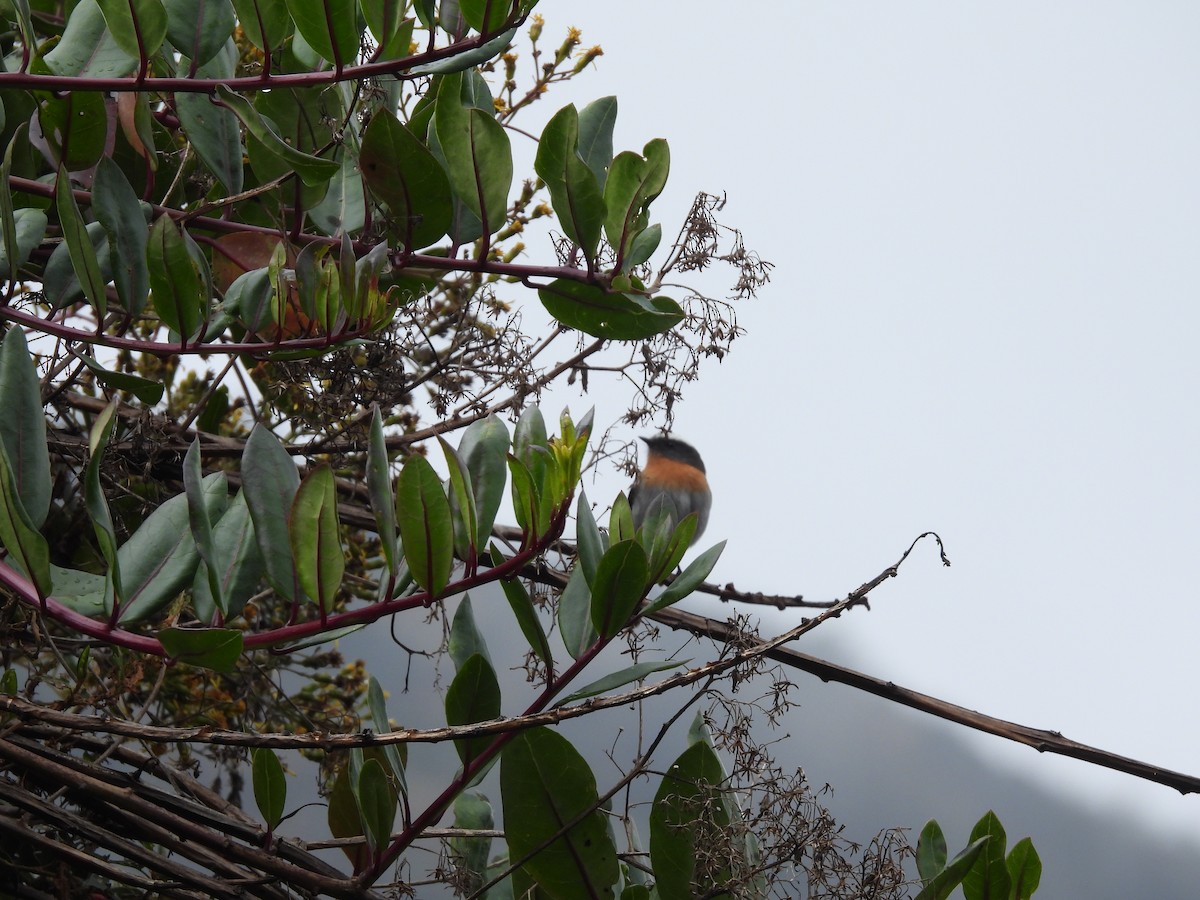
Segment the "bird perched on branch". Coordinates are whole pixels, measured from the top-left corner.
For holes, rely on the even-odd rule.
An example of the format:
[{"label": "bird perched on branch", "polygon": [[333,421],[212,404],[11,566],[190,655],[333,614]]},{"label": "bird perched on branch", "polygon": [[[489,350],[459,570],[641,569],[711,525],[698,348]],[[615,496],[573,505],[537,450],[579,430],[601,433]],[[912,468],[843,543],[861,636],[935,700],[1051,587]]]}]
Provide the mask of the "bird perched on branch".
[{"label": "bird perched on branch", "polygon": [[642,438],[648,448],[647,461],[630,490],[629,497],[635,528],[639,528],[654,513],[663,510],[670,516],[673,527],[689,514],[697,514],[697,527],[692,539],[692,544],[700,537],[706,526],[711,506],[711,493],[706,477],[706,470],[699,454],[691,445],[672,437],[659,436]]}]

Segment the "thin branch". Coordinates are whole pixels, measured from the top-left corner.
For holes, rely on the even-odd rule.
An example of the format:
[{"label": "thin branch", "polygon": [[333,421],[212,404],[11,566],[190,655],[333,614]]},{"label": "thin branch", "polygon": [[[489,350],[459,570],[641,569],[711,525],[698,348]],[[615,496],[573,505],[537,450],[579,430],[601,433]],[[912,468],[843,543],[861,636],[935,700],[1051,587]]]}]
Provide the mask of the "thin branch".
[{"label": "thin branch", "polygon": [[77,731],[128,735],[150,741],[293,749],[339,750],[388,744],[432,743],[513,732],[541,725],[551,725],[599,710],[633,703],[699,681],[761,656],[941,718],[1047,752],[1065,756],[1174,788],[1184,794],[1200,792],[1200,778],[1074,741],[1053,730],[1036,728],[986,715],[783,646],[855,605],[864,605],[868,592],[894,576],[913,548],[915,541],[901,559],[814,619],[804,619],[795,628],[767,641],[720,621],[674,609],[661,610],[650,617],[657,622],[742,648],[734,655],[618,695],[590,698],[574,706],[560,707],[520,717],[503,718],[470,725],[421,730],[408,729],[386,733],[344,734],[255,734],[206,728],[178,728],[143,725],[123,720],[67,713],[11,696],[0,696],[0,709],[28,722],[40,722]]},{"label": "thin branch", "polygon": [[[770,659],[817,676],[827,682],[836,682],[949,721],[1031,747],[1038,751],[1066,756],[1173,788],[1183,794],[1200,793],[1200,777],[1174,771],[1066,738],[1059,732],[1020,724],[990,716],[821,659],[790,648],[775,647],[763,654]],[[725,623],[670,608],[655,614],[652,618],[671,627],[706,636],[718,641],[743,640],[743,633]]]},{"label": "thin branch", "polygon": [[[123,774],[53,750],[44,744],[11,739],[0,741],[0,756],[13,768],[24,769],[54,783],[71,785],[73,798],[107,818],[115,817],[125,833],[134,828],[199,864],[218,867],[247,889],[257,882],[265,896],[275,896],[273,886],[277,880],[333,897],[359,898],[367,893],[343,876],[331,874],[327,864],[315,857],[303,856],[301,865],[263,851],[260,845],[266,837],[261,828],[249,828],[194,803],[151,788]],[[255,872],[272,876],[264,880]]]},{"label": "thin branch", "polygon": [[[483,46],[497,35],[491,34],[456,41],[444,47],[406,57],[337,68],[323,71],[279,74],[262,73],[257,75],[231,78],[142,77],[84,77],[67,75],[35,74],[20,71],[0,73],[0,87],[38,91],[70,91],[74,90],[138,92],[210,93],[223,84],[233,90],[255,90],[321,86],[388,76],[401,80],[424,78],[427,74],[411,71],[425,65],[466,53]],[[507,23],[505,29],[519,27],[526,17],[522,16]]]}]

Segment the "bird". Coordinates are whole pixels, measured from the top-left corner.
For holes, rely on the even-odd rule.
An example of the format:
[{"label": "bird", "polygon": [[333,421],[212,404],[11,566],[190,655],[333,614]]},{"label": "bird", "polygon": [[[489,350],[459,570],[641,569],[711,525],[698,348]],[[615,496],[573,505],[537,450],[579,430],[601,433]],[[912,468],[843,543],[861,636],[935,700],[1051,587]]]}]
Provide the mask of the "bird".
[{"label": "bird", "polygon": [[674,528],[687,514],[697,514],[697,525],[691,544],[699,539],[706,527],[711,506],[711,492],[706,476],[706,470],[700,455],[692,446],[681,440],[666,436],[641,437],[648,449],[646,463],[628,493],[635,528],[641,528],[645,521],[660,510],[666,511]]}]

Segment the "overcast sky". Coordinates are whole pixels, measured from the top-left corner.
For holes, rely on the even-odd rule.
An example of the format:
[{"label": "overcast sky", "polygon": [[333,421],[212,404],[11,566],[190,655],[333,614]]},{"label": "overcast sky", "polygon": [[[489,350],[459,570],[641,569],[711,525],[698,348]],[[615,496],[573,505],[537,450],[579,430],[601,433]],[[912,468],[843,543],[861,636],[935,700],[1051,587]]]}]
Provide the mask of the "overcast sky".
[{"label": "overcast sky", "polygon": [[[730,541],[713,579],[749,590],[838,598],[893,562],[920,531],[939,530],[954,566],[943,570],[930,544],[873,597],[872,607],[830,624],[821,645],[834,660],[972,708],[1185,772],[1200,773],[1200,728],[1195,711],[1200,619],[1195,588],[1200,499],[1197,341],[1200,231],[1200,6],[1182,3],[1053,3],[808,2],[755,4],[557,0],[540,5],[552,41],[570,24],[605,49],[595,72],[550,97],[543,118],[568,101],[618,95],[617,149],[638,149],[652,136],[669,139],[674,168],[656,214],[671,234],[698,190],[729,194],[723,220],[742,229],[748,246],[776,264],[771,284],[738,312],[747,332],[723,364],[710,363],[679,409],[676,433],[698,446],[708,465],[716,500],[705,541]],[[1194,834],[1199,799],[980,735],[974,742],[1002,767],[1023,771],[1089,803],[1125,802],[1163,829]],[[610,422],[624,410],[623,393],[595,382],[587,401],[555,396]],[[626,481],[614,474],[587,491],[606,502]],[[765,632],[790,627],[796,615],[766,615]],[[704,284],[718,294],[729,281],[717,276]]]}]

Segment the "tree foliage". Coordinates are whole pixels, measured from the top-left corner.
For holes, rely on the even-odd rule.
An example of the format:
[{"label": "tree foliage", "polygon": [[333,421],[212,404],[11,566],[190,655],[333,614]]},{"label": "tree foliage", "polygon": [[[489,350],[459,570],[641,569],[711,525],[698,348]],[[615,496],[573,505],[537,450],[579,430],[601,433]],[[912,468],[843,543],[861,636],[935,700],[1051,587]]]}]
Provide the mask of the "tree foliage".
[{"label": "tree foliage", "polygon": [[[513,124],[558,83],[580,74],[601,54],[572,29],[551,49],[532,0],[132,0],[15,0],[4,6],[0,301],[0,584],[3,588],[5,738],[1,740],[4,856],[14,886],[71,896],[90,890],[187,896],[369,896],[435,881],[463,896],[617,897],[766,896],[800,876],[849,897],[852,870],[882,897],[904,891],[903,840],[886,832],[858,860],[799,774],[784,775],[746,738],[746,707],[719,690],[765,672],[761,647],[720,646],[705,665],[640,656],[656,616],[703,583],[722,546],[701,553],[664,588],[692,533],[635,534],[621,497],[605,530],[578,488],[591,442],[607,445],[591,414],[546,422],[535,401],[544,387],[614,370],[636,387],[626,423],[665,418],[704,357],[722,356],[738,333],[733,306],[669,281],[723,262],[737,273],[732,297],[752,296],[770,270],[714,219],[721,201],[701,194],[668,247],[653,207],[670,174],[668,143],[650,135],[640,148],[614,149],[615,97],[550,113],[537,137]],[[445,728],[404,729],[389,719],[384,685],[338,653],[336,638],[402,620],[406,637],[429,626],[454,669],[443,695]],[[703,687],[680,700],[616,784],[603,785],[557,723],[689,684]],[[288,836],[290,772],[316,761],[329,836]],[[506,598],[527,647],[490,648],[466,592],[492,585]],[[646,845],[612,801],[645,774],[657,784]],[[421,746],[450,742],[460,767],[427,797]],[[670,728],[700,699],[708,703],[674,762],[652,766]],[[504,696],[498,671],[526,665],[529,696]],[[624,641],[634,661],[615,672],[597,662],[607,647]],[[930,852],[921,877],[945,885],[949,868]],[[417,863],[417,842],[438,840],[437,865]],[[675,673],[647,689],[631,687],[667,669]],[[574,511],[576,545],[559,541]],[[528,232],[546,249],[529,262]],[[507,499],[516,527],[497,525]],[[534,297],[550,318],[535,326]]]}]

